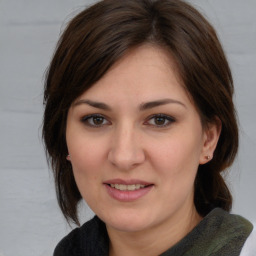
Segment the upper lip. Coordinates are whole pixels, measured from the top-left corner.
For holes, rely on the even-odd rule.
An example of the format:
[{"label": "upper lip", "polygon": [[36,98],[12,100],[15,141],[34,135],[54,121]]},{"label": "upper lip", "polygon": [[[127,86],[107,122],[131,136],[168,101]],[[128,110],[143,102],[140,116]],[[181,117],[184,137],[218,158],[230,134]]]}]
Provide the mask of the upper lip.
[{"label": "upper lip", "polygon": [[107,180],[102,183],[107,184],[120,184],[129,185],[138,184],[146,186],[151,185],[153,184],[151,183],[137,179],[131,179],[127,180],[119,179],[110,179],[112,180]]}]

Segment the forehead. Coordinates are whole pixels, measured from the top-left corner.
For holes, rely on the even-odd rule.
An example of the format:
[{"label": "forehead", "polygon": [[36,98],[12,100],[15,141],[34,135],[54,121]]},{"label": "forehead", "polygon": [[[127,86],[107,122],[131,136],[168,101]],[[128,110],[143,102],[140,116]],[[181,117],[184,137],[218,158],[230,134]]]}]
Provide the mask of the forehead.
[{"label": "forehead", "polygon": [[166,97],[166,94],[187,98],[188,96],[182,81],[179,76],[178,70],[174,60],[170,54],[165,49],[152,45],[146,44],[129,51],[118,61],[110,68],[106,74],[89,89],[85,92],[79,98],[86,96],[91,97],[100,97],[106,99],[111,96],[113,101],[117,98],[118,94],[122,94],[126,98],[133,97],[134,95],[143,97],[147,100],[151,100],[151,97]]}]

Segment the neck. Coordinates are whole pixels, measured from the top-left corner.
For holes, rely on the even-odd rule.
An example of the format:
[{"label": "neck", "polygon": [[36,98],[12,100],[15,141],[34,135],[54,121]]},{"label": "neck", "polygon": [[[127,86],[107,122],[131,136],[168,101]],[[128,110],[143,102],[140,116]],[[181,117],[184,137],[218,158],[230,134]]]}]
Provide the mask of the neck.
[{"label": "neck", "polygon": [[194,205],[190,212],[189,210],[181,219],[179,214],[169,220],[159,224],[146,230],[133,232],[128,232],[117,230],[111,227],[107,227],[108,233],[110,240],[110,249],[109,256],[126,256],[131,255],[135,256],[140,255],[146,255],[151,256],[159,255],[169,249],[183,238],[200,222],[202,218],[197,212]]}]

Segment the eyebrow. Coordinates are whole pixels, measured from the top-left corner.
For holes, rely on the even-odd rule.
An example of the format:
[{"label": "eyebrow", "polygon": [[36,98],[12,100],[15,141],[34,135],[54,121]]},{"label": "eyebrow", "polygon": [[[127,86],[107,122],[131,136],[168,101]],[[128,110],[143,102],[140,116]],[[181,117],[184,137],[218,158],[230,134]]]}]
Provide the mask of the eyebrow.
[{"label": "eyebrow", "polygon": [[102,110],[106,110],[110,111],[111,109],[111,107],[104,103],[100,102],[93,101],[89,100],[81,99],[83,100],[80,100],[74,103],[74,106],[77,106],[82,104],[86,104],[95,108],[102,109]]},{"label": "eyebrow", "polygon": [[167,99],[163,99],[149,102],[143,103],[141,104],[139,108],[141,111],[149,109],[163,105],[169,104],[171,103],[178,104],[186,108],[186,105],[181,102],[180,101],[168,98]]},{"label": "eyebrow", "polygon": [[[179,101],[174,99],[166,98],[168,99],[159,99],[161,100],[152,101],[140,104],[139,109],[141,111],[147,110],[153,108],[163,105],[170,104],[170,103],[174,104],[178,104],[186,108],[186,105]],[[98,102],[90,100],[84,99],[78,100],[80,101],[75,102],[73,106],[77,106],[82,104],[86,104],[95,108],[110,111],[112,110],[110,106],[102,102]]]}]

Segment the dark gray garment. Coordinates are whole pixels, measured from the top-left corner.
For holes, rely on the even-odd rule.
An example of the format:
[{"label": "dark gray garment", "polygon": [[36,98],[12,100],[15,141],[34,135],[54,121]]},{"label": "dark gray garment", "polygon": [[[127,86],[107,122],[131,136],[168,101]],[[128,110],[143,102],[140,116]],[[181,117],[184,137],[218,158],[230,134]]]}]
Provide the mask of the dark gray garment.
[{"label": "dark gray garment", "polygon": [[[185,237],[182,240],[165,252],[160,255],[163,256],[239,256],[242,248],[246,240],[253,228],[252,224],[241,216],[230,214],[219,208],[215,208]],[[96,215],[93,219],[87,222],[81,227],[74,230],[59,242],[54,252],[54,256],[108,256],[109,246],[109,240],[105,225]]]}]

